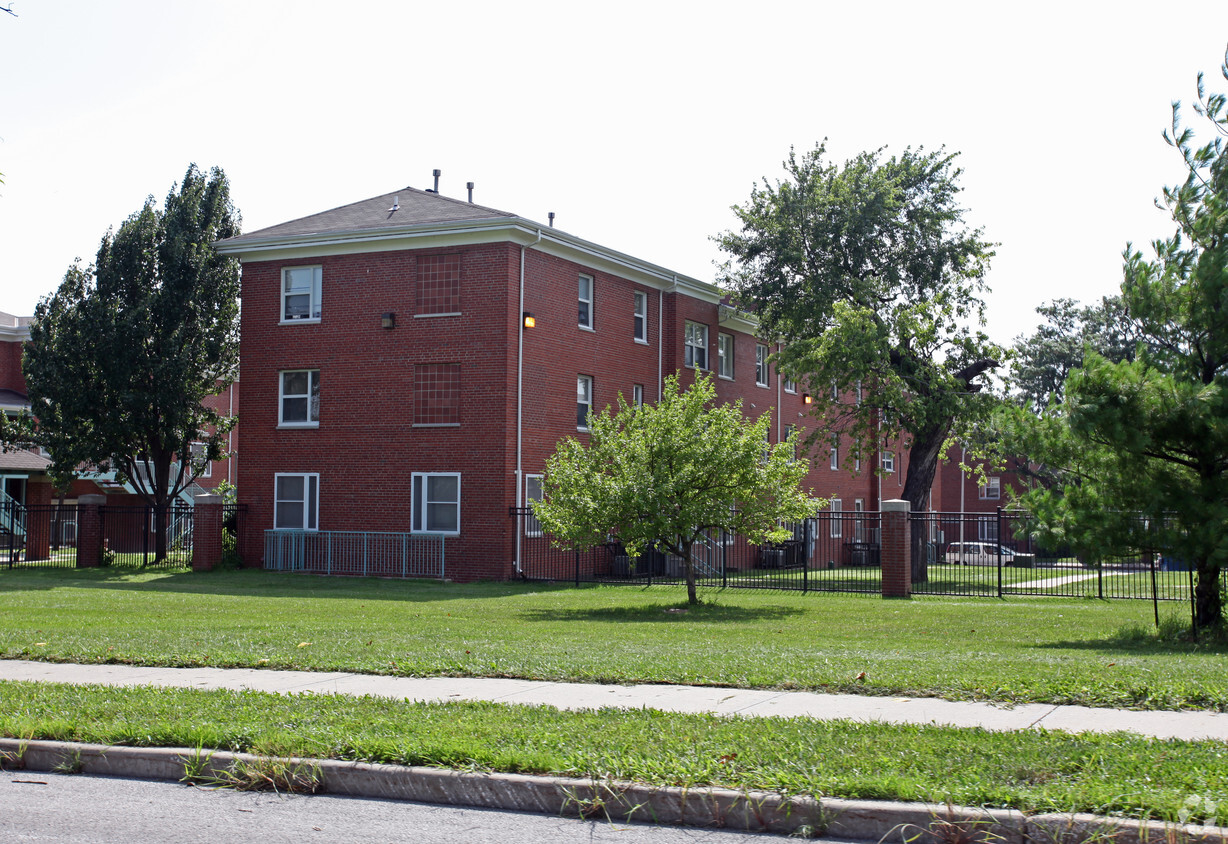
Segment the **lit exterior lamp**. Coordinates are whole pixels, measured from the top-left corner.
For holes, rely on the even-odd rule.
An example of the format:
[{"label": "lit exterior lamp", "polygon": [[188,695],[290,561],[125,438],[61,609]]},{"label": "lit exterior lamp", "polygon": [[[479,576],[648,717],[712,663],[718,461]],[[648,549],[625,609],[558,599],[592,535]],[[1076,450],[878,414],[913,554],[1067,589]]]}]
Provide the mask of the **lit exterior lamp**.
[{"label": "lit exterior lamp", "polygon": [[802,401],[804,405],[810,405],[812,402],[812,396],[808,393],[804,393],[802,397]]},{"label": "lit exterior lamp", "polygon": [[531,312],[525,311],[523,314],[523,327],[527,329],[535,328],[535,317]]}]

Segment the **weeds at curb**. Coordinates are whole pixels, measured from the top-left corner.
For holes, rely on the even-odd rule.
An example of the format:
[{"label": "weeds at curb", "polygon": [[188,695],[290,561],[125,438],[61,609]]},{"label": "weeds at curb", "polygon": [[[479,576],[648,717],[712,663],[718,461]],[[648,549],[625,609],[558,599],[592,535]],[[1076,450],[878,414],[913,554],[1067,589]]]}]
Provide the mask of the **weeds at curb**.
[{"label": "weeds at curb", "polygon": [[[262,757],[252,761],[237,760],[227,769],[203,775],[200,783],[243,791],[272,791],[278,793],[321,793],[324,789],[324,780],[322,771],[318,765],[300,761],[269,757]],[[204,758],[197,771],[203,773],[208,757]],[[187,766],[185,761],[185,776]]]},{"label": "weeds at curb", "polygon": [[25,769],[25,752],[27,744],[24,740],[16,751],[6,751],[0,750],[0,770],[20,770]]},{"label": "weeds at curb", "polygon": [[80,750],[73,749],[66,751],[56,763],[52,767],[53,772],[61,774],[80,774],[84,768],[84,764]]}]

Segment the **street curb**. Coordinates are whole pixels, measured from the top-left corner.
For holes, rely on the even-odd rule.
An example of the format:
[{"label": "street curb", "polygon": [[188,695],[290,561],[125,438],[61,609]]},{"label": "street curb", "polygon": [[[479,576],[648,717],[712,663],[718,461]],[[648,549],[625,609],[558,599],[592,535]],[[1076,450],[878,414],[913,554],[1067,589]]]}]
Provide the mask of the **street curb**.
[{"label": "street curb", "polygon": [[1136,844],[1228,844],[1228,828],[1167,824],[1081,814],[1048,814],[1028,816],[1015,810],[786,796],[769,792],[743,792],[717,788],[655,787],[641,784],[514,774],[461,772],[444,769],[318,759],[272,759],[251,754],[181,748],[151,748],[0,738],[0,769],[72,773],[184,782],[190,771],[199,783],[217,780],[245,765],[258,771],[282,770],[314,783],[319,793],[509,810],[565,816],[828,837],[856,841],[880,841],[897,831],[908,844],[942,844],[980,842],[996,844],[1077,844],[1090,841]]}]

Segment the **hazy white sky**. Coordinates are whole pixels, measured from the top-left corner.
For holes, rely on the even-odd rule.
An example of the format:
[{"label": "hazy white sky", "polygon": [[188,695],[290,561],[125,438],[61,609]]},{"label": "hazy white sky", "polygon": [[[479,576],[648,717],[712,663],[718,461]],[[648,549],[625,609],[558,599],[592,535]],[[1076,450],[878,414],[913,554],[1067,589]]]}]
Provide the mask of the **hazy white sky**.
[{"label": "hazy white sky", "polygon": [[1122,247],[1169,233],[1172,223],[1151,204],[1162,188],[1183,178],[1179,157],[1161,141],[1173,98],[1191,102],[1197,71],[1205,71],[1213,91],[1228,89],[1218,70],[1228,39],[1228,1],[1000,2],[621,2],[617,3],[351,2],[12,0],[19,17],[0,18],[0,310],[25,315],[57,285],[74,256],[92,259],[102,233],[139,208],[148,193],[162,198],[191,162],[226,170],[246,232],[404,187],[429,187],[433,168],[443,169],[442,193],[463,198],[465,181],[476,181],[475,201],[542,221],[554,210],[558,228],[697,278],[712,281],[719,252],[708,238],[735,223],[729,206],[746,201],[755,179],[775,179],[790,145],[806,148],[825,137],[837,161],[873,147],[942,146],[961,152],[967,219],[1000,245],[990,273],[989,330],[1002,343],[1036,326],[1035,306],[1059,295],[1090,301],[1118,288]]}]

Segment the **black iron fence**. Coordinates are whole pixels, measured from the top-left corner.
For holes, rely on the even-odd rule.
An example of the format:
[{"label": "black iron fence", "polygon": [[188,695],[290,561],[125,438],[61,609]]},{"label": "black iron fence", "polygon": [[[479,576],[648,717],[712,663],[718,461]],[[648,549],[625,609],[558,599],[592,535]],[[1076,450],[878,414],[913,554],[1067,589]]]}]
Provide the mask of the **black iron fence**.
[{"label": "black iron fence", "polygon": [[[779,544],[755,545],[742,536],[715,530],[700,536],[691,549],[690,559],[697,581],[708,586],[809,591],[880,592],[881,576],[879,553],[880,520],[877,512],[824,513],[786,526],[791,535]],[[536,520],[529,507],[508,509],[518,530],[518,576],[530,580],[582,583],[610,582],[648,584],[685,582],[684,559],[659,544],[633,556],[616,540],[590,548],[557,547]]]},{"label": "black iron fence", "polygon": [[[1117,549],[1092,557],[1038,542],[1036,521],[1026,513],[1002,510],[991,513],[915,513],[910,520],[915,594],[1006,597],[1012,595],[1167,601],[1191,601],[1196,576],[1183,561],[1155,550],[1155,542],[1139,542],[1147,547]],[[776,545],[756,546],[734,535],[706,535],[693,547],[691,557],[697,580],[702,585],[738,588],[881,593],[881,521],[879,512],[825,513],[789,526],[792,537]],[[524,579],[577,583],[683,583],[682,559],[656,546],[632,558],[616,540],[591,548],[557,548],[527,508],[509,508],[520,535],[518,546],[519,574]],[[1228,593],[1228,570],[1221,573],[1223,589]],[[1144,537],[1149,527],[1140,519],[1138,535]]]},{"label": "black iron fence", "polygon": [[148,505],[130,506],[104,506],[100,509],[103,543],[101,565],[146,567],[154,565],[172,567],[187,566],[191,564],[194,512],[191,506],[177,504],[166,510],[160,524],[156,510]]},{"label": "black iron fence", "polygon": [[[913,583],[914,593],[993,596],[1026,595],[1084,598],[1190,601],[1195,576],[1186,563],[1155,548],[1163,543],[1146,520],[1139,519],[1131,532],[1137,545],[1106,549],[1094,555],[1040,542],[1037,521],[1025,512],[1003,510],[990,514],[930,513],[913,515],[914,544],[923,543],[926,559],[923,578]],[[1228,571],[1220,574],[1228,585]]]},{"label": "black iron fence", "polygon": [[8,567],[72,567],[76,565],[77,525],[76,505],[52,505],[29,506],[10,500],[0,504],[0,561]]}]

